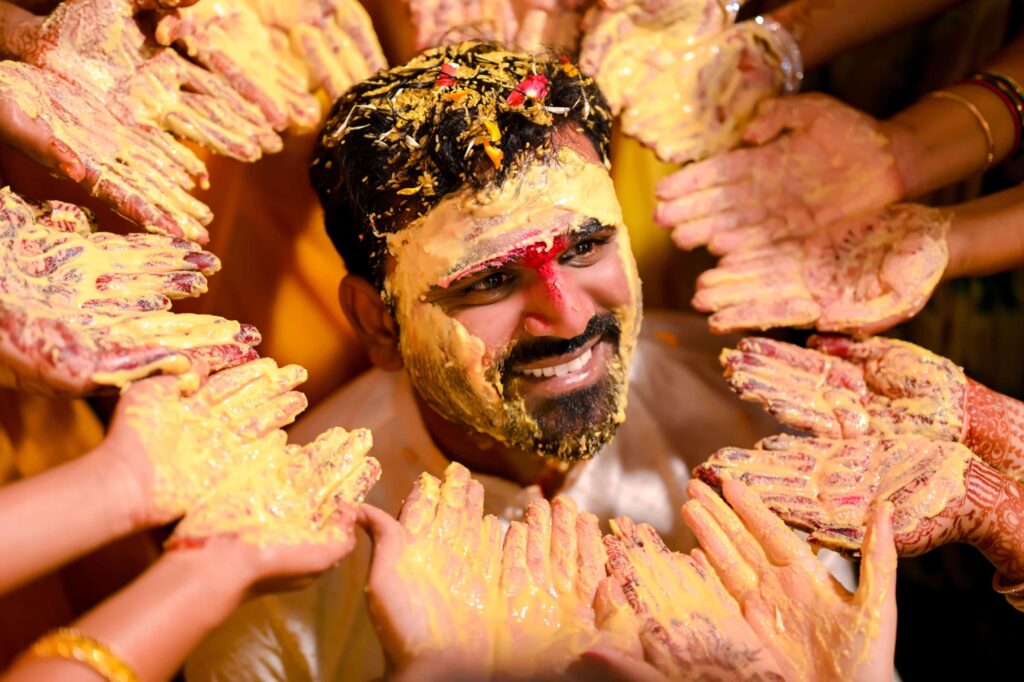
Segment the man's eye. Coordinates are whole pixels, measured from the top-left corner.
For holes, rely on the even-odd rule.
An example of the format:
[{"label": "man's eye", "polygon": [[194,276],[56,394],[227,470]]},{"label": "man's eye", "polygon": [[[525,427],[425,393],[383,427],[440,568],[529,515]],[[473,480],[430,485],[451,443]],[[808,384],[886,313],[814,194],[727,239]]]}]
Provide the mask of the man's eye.
[{"label": "man's eye", "polygon": [[607,244],[609,240],[607,238],[593,237],[585,239],[574,244],[561,256],[560,261],[567,264],[587,265],[599,258],[603,246]]},{"label": "man's eye", "polygon": [[501,271],[490,274],[465,288],[463,291],[468,292],[486,292],[495,290],[509,283],[513,277],[509,274]]}]

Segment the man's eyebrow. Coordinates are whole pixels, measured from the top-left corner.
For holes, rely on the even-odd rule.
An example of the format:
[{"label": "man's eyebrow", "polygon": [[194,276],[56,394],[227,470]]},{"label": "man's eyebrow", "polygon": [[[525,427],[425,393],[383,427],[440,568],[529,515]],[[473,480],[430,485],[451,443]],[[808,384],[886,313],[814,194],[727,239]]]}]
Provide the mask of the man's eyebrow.
[{"label": "man's eyebrow", "polygon": [[[498,256],[452,273],[441,283],[434,285],[431,289],[442,290],[467,278],[492,273],[520,260],[525,252],[533,246],[515,250],[509,254]],[[566,244],[574,244],[595,234],[604,231],[618,229],[613,225],[606,224],[592,217],[587,219],[577,227],[571,228],[557,238],[555,242],[561,241]]]}]

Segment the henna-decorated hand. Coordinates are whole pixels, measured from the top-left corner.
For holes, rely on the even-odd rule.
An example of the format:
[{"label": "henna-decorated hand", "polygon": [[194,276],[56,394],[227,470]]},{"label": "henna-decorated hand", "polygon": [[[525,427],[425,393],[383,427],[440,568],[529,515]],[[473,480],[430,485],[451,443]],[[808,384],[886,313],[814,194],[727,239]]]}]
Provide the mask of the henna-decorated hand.
[{"label": "henna-decorated hand", "polygon": [[227,3],[200,2],[194,6],[176,11],[161,18],[156,29],[156,39],[162,46],[178,42],[189,55],[211,71],[221,74],[244,98],[258,106],[264,117],[278,130],[290,128],[302,131],[315,128],[320,121],[321,109],[319,102],[310,92],[309,77],[305,67],[291,52],[286,36],[265,26],[255,8],[243,0]]},{"label": "henna-decorated hand", "polygon": [[265,152],[277,152],[283,143],[256,106],[246,101],[222,78],[188,61],[169,48],[158,45],[143,33],[133,16],[136,9],[129,0],[65,0],[43,22],[37,43],[22,57],[24,61],[59,75],[91,93],[96,100],[104,103],[125,124],[150,125],[203,145],[220,154],[246,161],[255,161]]},{"label": "henna-decorated hand", "polygon": [[948,248],[945,237],[952,218],[949,213],[919,205],[907,204],[891,206],[874,215],[849,219],[820,228],[805,238],[776,241],[763,229],[737,229],[720,233],[711,243],[726,253],[716,268],[700,275],[692,305],[699,310],[714,313],[708,322],[715,333],[788,326],[797,327],[815,326],[819,331],[836,331],[864,335],[879,332],[914,316],[925,305],[948,264]]},{"label": "henna-decorated hand", "polygon": [[[820,226],[861,214],[874,212],[900,198],[904,189],[891,152],[889,135],[878,121],[825,95],[809,94],[764,101],[743,134],[744,141],[760,146],[730,151],[686,167],[661,181],[656,189],[659,202],[654,219],[659,225],[672,228],[674,243],[685,250],[713,242],[717,251],[724,253],[730,242],[769,241],[769,237],[755,236],[761,232],[773,239],[805,236]],[[736,229],[744,230],[742,239],[717,236]]]},{"label": "henna-decorated hand", "polygon": [[635,525],[629,518],[621,518],[612,523],[613,535],[605,537],[610,572],[636,615],[646,659],[661,673],[671,679],[781,679],[780,667],[744,619],[737,603],[699,549],[688,555],[670,551],[655,531],[646,524]]},{"label": "henna-decorated hand", "polygon": [[210,209],[187,192],[195,184],[190,176],[197,178],[202,186],[208,185],[205,166],[187,149],[159,130],[122,124],[105,106],[86,91],[58,76],[27,64],[0,61],[0,140],[15,147],[45,167],[74,181],[112,206],[116,211],[151,231],[204,243],[209,240],[205,226],[213,218]]},{"label": "henna-decorated hand", "polygon": [[[212,512],[229,516],[227,507],[198,511],[197,504],[209,505],[211,499],[221,493],[219,486],[228,478],[235,480],[222,491],[229,498],[242,483],[257,488],[254,476],[281,477],[273,486],[287,487],[286,469],[279,460],[285,456],[286,435],[280,429],[290,423],[307,405],[304,394],[292,390],[306,379],[306,371],[295,364],[279,368],[272,359],[264,358],[204,377],[198,387],[190,386],[195,378],[155,377],[133,384],[122,395],[104,448],[118,465],[128,470],[138,492],[137,527],[163,523],[193,511],[197,516],[182,532],[209,519]],[[287,450],[290,458],[298,446]]]},{"label": "henna-decorated hand", "polygon": [[697,477],[719,487],[724,473],[747,484],[787,524],[811,532],[810,540],[837,551],[858,553],[872,508],[885,501],[894,503],[894,535],[899,553],[908,556],[919,555],[947,542],[974,542],[986,508],[979,501],[986,473],[994,471],[961,444],[911,437],[835,440],[800,438],[782,435],[762,439],[755,450],[723,448],[694,470]]},{"label": "henna-decorated hand", "polygon": [[514,676],[561,670],[602,637],[596,630],[592,605],[599,581],[604,577],[604,555],[595,516],[577,513],[574,502],[559,497],[550,505],[538,500],[527,509],[526,523],[514,522],[502,541],[501,523],[491,516],[482,517],[483,489],[462,465],[451,464],[442,483],[424,473],[409,494],[397,522],[379,510],[364,506],[364,519],[374,539],[375,550],[368,583],[369,605],[386,652],[399,669],[405,669],[415,658],[443,656],[453,671],[485,677],[495,673]]},{"label": "henna-decorated hand", "polygon": [[723,492],[732,509],[704,484],[691,480],[688,490],[691,500],[683,509],[684,516],[728,592],[739,602],[744,618],[783,669],[785,680],[845,680],[864,682],[887,679],[892,676],[896,629],[895,579],[897,557],[892,536],[892,507],[879,504],[864,540],[859,589],[851,595],[817,559],[811,549],[764,506],[757,496],[736,480],[724,480]]},{"label": "henna-decorated hand", "polygon": [[622,112],[623,131],[651,148],[665,161],[689,162],[735,147],[740,141],[744,126],[750,121],[759,102],[782,91],[787,84],[772,31],[754,21],[732,25],[739,2],[725,6],[716,0],[676,0],[668,2],[605,0],[589,11],[585,21],[581,68],[597,80],[615,112]]},{"label": "henna-decorated hand", "polygon": [[724,350],[721,356],[727,381],[742,399],[759,403],[783,424],[826,438],[917,436],[938,440],[962,441],[966,429],[967,379],[960,368],[950,361],[913,344],[893,339],[875,337],[860,341],[838,336],[811,337],[809,349],[765,338],[749,337],[741,340],[736,350]]},{"label": "henna-decorated hand", "polygon": [[293,52],[301,59],[309,73],[312,86],[324,89],[333,102],[356,83],[386,67],[386,62],[369,17],[357,0],[245,0],[256,11],[264,25],[271,30],[275,44],[283,46],[290,42]]},{"label": "henna-decorated hand", "polygon": [[366,429],[350,432],[334,427],[306,446],[286,445],[283,431],[275,431],[270,438],[242,445],[238,454],[244,457],[232,463],[219,483],[207,480],[207,489],[176,528],[167,546],[173,552],[226,543],[237,545],[241,555],[233,560],[240,563],[251,593],[297,589],[348,554],[354,548],[357,507],[381,475],[379,462],[366,454],[373,440]]},{"label": "henna-decorated hand", "polygon": [[77,395],[104,385],[120,385],[158,371],[177,373],[190,369],[193,360],[201,360],[208,368],[217,369],[254,358],[259,336],[255,329],[213,316],[169,314],[170,299],[198,295],[206,290],[206,276],[218,270],[220,261],[191,242],[153,235],[94,233],[90,214],[78,206],[58,201],[34,202],[5,189],[0,189],[0,353],[6,372],[2,382],[40,391]]}]

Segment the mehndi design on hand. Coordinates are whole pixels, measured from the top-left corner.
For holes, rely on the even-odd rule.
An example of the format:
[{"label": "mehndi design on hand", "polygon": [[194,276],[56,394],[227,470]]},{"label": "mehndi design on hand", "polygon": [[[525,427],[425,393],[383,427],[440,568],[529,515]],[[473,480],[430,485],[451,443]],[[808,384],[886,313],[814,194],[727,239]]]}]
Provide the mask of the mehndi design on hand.
[{"label": "mehndi design on hand", "polygon": [[714,269],[704,272],[698,279],[693,304],[699,311],[712,312],[709,322],[713,333],[780,327],[814,327],[821,331],[845,332],[863,335],[882,331],[914,316],[926,304],[948,263],[948,248],[945,237],[952,217],[943,211],[913,204],[894,205],[872,215],[845,220],[822,227],[804,238],[761,243],[772,236],[760,227],[740,228],[720,233],[711,239],[727,254]]}]

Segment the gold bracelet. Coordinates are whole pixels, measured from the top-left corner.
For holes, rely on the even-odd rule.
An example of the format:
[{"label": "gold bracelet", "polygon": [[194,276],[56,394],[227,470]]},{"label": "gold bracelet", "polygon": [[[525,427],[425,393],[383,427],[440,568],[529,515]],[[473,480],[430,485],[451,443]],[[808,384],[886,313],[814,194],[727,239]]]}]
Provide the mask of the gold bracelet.
[{"label": "gold bracelet", "polygon": [[36,641],[24,656],[23,660],[53,658],[72,659],[87,666],[110,682],[141,682],[141,679],[133,669],[101,642],[72,628],[57,628]]},{"label": "gold bracelet", "polygon": [[979,123],[985,136],[987,145],[987,158],[986,165],[984,169],[986,171],[992,167],[995,159],[995,143],[993,134],[990,126],[983,114],[974,103],[959,94],[943,90],[929,92],[926,96],[950,100],[958,102],[967,108]]},{"label": "gold bracelet", "polygon": [[1003,583],[1005,578],[1001,572],[997,570],[993,576],[992,587],[998,593],[1003,595],[1009,604],[1018,610],[1024,612],[1024,581],[1010,586]]}]

